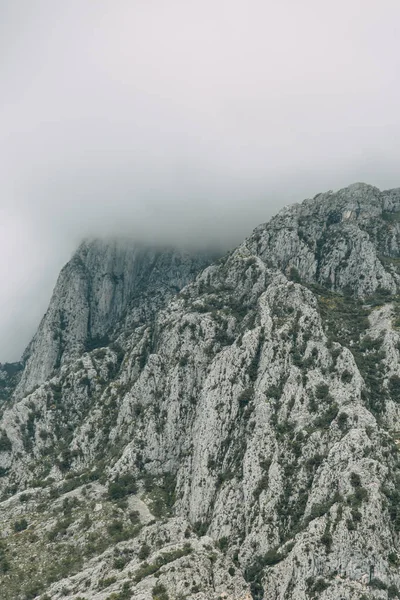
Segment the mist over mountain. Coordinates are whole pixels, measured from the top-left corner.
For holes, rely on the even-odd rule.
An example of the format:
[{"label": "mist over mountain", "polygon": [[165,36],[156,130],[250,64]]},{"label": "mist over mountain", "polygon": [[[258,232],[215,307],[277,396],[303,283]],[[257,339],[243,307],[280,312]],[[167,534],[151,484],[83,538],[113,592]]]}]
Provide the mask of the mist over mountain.
[{"label": "mist over mountain", "polygon": [[198,249],[160,249],[126,240],[93,240],[82,243],[61,271],[48,308],[20,363],[0,367],[0,588],[3,600],[84,598],[92,600],[312,600],[387,600],[400,597],[399,427],[400,422],[400,187],[384,191],[358,182],[336,192],[327,192],[284,208],[229,252],[217,256]]},{"label": "mist over mountain", "polygon": [[84,238],[122,236],[147,243],[232,248],[279,208],[328,189],[339,189],[354,181],[367,181],[383,190],[398,185],[399,129],[398,36],[396,26],[400,17],[400,6],[396,0],[372,0],[323,3],[316,0],[272,2],[233,0],[193,2],[184,0],[137,2],[126,0],[93,2],[74,0],[65,3],[49,0],[0,1],[1,99],[0,124],[0,268],[4,278],[0,300],[0,361],[17,359],[39,324],[60,269]]},{"label": "mist over mountain", "polygon": [[400,600],[400,83],[399,0],[338,0],[334,2],[283,0],[145,0],[0,0],[0,571],[0,600]]}]

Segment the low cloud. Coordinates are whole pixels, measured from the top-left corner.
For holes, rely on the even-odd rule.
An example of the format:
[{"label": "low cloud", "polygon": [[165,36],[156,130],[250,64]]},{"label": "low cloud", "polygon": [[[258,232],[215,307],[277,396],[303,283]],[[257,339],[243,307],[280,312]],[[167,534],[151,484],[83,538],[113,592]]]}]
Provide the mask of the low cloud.
[{"label": "low cloud", "polygon": [[341,0],[330,5],[316,0],[272,2],[257,0],[149,1],[71,0],[66,3],[49,0],[0,0],[0,76],[2,95],[0,122],[1,193],[0,214],[2,292],[0,300],[0,361],[18,359],[44,311],[59,270],[83,236],[128,235],[147,243],[232,247],[285,204],[362,180],[383,188],[399,186],[398,165],[400,145],[399,91],[398,77],[400,56],[396,25],[400,18],[400,6],[397,0]]}]

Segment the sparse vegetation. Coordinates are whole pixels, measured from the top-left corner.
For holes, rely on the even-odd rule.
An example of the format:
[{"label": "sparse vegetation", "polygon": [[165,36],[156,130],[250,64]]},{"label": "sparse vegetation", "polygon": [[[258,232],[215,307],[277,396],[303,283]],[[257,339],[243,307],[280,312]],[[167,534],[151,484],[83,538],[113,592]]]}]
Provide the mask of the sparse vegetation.
[{"label": "sparse vegetation", "polygon": [[187,543],[181,548],[173,551],[161,553],[157,558],[154,563],[149,564],[145,563],[138,569],[134,575],[134,581],[138,583],[146,577],[150,576],[159,571],[161,567],[165,565],[175,561],[184,556],[189,555],[192,551],[191,545]]},{"label": "sparse vegetation", "polygon": [[3,429],[0,434],[0,452],[10,452],[12,449],[12,445],[10,440],[7,435],[7,434]]},{"label": "sparse vegetation", "polygon": [[135,478],[130,474],[124,474],[118,476],[115,480],[109,483],[108,488],[108,495],[111,500],[118,500],[123,498],[131,494],[137,494],[137,484]]},{"label": "sparse vegetation", "polygon": [[157,583],[153,588],[152,593],[153,599],[156,600],[169,600],[169,595],[168,595],[166,587],[162,584],[161,583]]},{"label": "sparse vegetation", "polygon": [[28,525],[26,518],[21,518],[21,519],[14,522],[13,528],[16,533],[21,532],[27,529]]},{"label": "sparse vegetation", "polygon": [[[395,582],[400,564],[396,534],[400,533],[400,433],[397,422],[400,388],[397,360],[400,349],[400,297],[385,290],[389,278],[369,297],[364,296],[378,281],[369,278],[364,289],[354,280],[343,288],[343,269],[357,256],[349,236],[358,226],[373,245],[376,232],[368,229],[368,218],[355,218],[354,210],[347,228],[343,205],[328,207],[320,233],[313,218],[311,229],[296,208],[284,259],[272,256],[271,246],[288,216],[270,234],[260,227],[245,244],[206,270],[167,305],[163,298],[176,292],[167,280],[169,270],[152,255],[150,281],[162,270],[162,290],[151,287],[148,306],[138,307],[133,300],[118,315],[118,323],[109,335],[119,340],[111,345],[109,336],[96,337],[96,304],[91,297],[83,326],[89,337],[80,360],[63,354],[69,335],[79,352],[80,336],[75,339],[69,305],[56,310],[49,342],[59,349],[51,377],[34,394],[0,406],[7,416],[0,428],[0,439],[3,529],[0,544],[0,595],[6,600],[50,599],[52,583],[59,582],[56,595],[83,600],[96,594],[108,600],[126,600],[137,595],[136,584],[155,600],[181,600],[190,594],[208,594],[216,569],[218,582],[224,569],[227,595],[242,594],[237,585],[244,570],[254,600],[273,594],[293,598],[300,593],[312,600],[337,593],[400,598]],[[348,556],[336,561],[339,544],[349,549],[356,571],[368,573],[368,564],[376,563],[376,575],[369,588],[346,577]],[[115,302],[130,290],[120,285],[123,275],[110,274],[108,263],[102,266],[105,299]],[[381,245],[387,255],[394,252],[398,218],[388,213],[379,222],[395,240]],[[282,587],[275,575],[286,567],[304,572],[299,593],[295,576]],[[400,275],[400,258],[381,255],[379,267]],[[328,249],[340,240],[337,268],[330,270]],[[137,269],[138,298],[147,293],[146,274]],[[0,365],[0,398],[13,387]],[[302,248],[316,257],[316,272],[301,259]],[[374,542],[384,524],[385,540],[378,557]],[[91,294],[100,284],[95,277],[84,293]],[[172,585],[178,576],[182,594],[177,594]],[[324,285],[306,283],[314,277]],[[171,271],[178,272],[179,256]],[[185,274],[190,262],[184,257]]]}]

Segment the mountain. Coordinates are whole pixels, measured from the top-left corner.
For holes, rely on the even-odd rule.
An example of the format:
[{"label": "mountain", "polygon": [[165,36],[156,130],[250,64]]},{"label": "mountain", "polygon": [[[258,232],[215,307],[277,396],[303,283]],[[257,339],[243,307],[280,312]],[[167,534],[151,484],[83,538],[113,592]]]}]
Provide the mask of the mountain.
[{"label": "mountain", "polygon": [[62,272],[48,310],[24,358],[13,395],[2,403],[0,426],[1,503],[0,589],[4,600],[22,598],[137,600],[236,600],[383,599],[400,597],[400,294],[400,190],[381,191],[365,184],[356,184],[284,209],[234,250],[215,261],[204,255],[193,256],[104,242],[85,243]]},{"label": "mountain", "polygon": [[83,243],[70,261],[61,271],[49,308],[24,356],[25,366],[17,393],[22,395],[43,382],[65,363],[80,356],[84,351],[103,346],[120,331],[126,335],[138,324],[150,320],[153,314],[192,279],[196,273],[210,263],[213,255],[205,253],[194,254],[174,249],[162,250],[140,246],[128,240],[108,241],[95,240]]},{"label": "mountain", "polygon": [[10,363],[0,364],[0,402],[9,399],[13,393],[19,380],[24,367],[22,361],[17,363]]}]

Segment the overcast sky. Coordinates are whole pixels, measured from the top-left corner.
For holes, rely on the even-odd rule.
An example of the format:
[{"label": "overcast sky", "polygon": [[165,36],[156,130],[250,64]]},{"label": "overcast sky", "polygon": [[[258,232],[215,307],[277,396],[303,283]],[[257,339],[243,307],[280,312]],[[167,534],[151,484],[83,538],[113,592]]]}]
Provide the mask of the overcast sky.
[{"label": "overcast sky", "polygon": [[0,0],[0,267],[1,271],[0,318],[0,362],[18,358],[44,312],[59,270],[81,238],[89,235],[126,234],[150,241],[234,244],[283,205],[361,180],[385,188],[400,186],[399,160],[400,142],[400,0],[279,0]]}]

